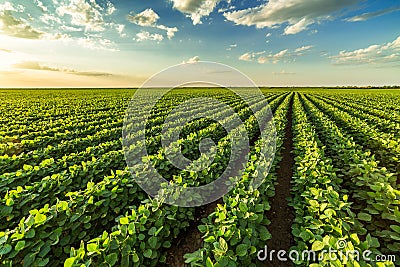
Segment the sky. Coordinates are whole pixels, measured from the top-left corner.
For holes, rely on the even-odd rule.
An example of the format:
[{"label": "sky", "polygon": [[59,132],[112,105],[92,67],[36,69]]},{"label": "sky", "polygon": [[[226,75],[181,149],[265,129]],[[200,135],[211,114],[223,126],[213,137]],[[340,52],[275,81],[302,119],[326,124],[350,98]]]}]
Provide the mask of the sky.
[{"label": "sky", "polygon": [[150,77],[168,67],[178,64],[196,64],[200,61],[211,61],[228,65],[249,76],[258,86],[331,86],[400,85],[400,1],[396,0],[232,0],[161,0],[157,1],[141,0],[40,0],[8,1],[0,0],[0,87],[138,87]]}]

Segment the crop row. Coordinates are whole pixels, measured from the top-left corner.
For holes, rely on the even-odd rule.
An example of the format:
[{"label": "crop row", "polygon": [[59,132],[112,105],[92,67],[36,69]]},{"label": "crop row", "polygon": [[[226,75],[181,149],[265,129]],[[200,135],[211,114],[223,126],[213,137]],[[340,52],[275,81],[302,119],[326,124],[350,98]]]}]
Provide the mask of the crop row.
[{"label": "crop row", "polygon": [[317,126],[321,136],[336,166],[341,166],[336,170],[341,176],[346,178],[343,182],[343,187],[348,189],[353,204],[352,209],[359,219],[354,226],[358,233],[363,236],[369,234],[380,241],[379,250],[386,252],[395,252],[400,250],[400,214],[399,210],[400,198],[400,191],[395,188],[396,182],[396,176],[381,167],[371,154],[353,141],[351,136],[345,134],[329,119],[309,101],[304,100],[305,106],[309,115]]}]

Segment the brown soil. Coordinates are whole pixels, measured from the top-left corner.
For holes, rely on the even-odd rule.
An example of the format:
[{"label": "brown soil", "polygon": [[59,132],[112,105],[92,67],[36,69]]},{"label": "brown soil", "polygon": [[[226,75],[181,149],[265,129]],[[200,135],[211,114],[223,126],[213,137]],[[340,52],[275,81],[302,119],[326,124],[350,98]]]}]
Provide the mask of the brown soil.
[{"label": "brown soil", "polygon": [[[278,261],[276,255],[278,250],[284,250],[289,254],[290,247],[295,244],[291,233],[291,229],[294,218],[294,213],[292,208],[288,204],[287,198],[290,198],[291,181],[293,174],[294,158],[291,152],[293,145],[292,120],[292,112],[293,96],[287,114],[287,120],[288,122],[285,129],[285,137],[283,143],[282,158],[277,171],[277,182],[275,186],[275,195],[271,201],[271,209],[267,213],[267,217],[272,223],[267,227],[273,237],[267,243],[268,251],[276,250],[275,251],[272,262],[268,259],[264,262],[266,267],[292,266],[289,259],[287,262]],[[288,254],[285,255],[286,258]]]},{"label": "brown soil", "polygon": [[184,263],[184,259],[183,256],[188,253],[192,253],[199,249],[203,246],[203,240],[202,235],[198,229],[202,219],[205,218],[214,211],[217,205],[222,203],[222,198],[201,208],[196,209],[195,221],[193,221],[187,230],[183,232],[177,237],[169,250],[168,249],[166,264],[163,266],[184,267],[189,266]]}]

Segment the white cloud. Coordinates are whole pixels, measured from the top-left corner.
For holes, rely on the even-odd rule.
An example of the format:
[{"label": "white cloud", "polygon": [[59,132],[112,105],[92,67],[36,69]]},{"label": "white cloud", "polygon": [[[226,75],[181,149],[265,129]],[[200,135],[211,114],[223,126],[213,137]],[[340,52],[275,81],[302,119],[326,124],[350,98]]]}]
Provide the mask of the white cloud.
[{"label": "white cloud", "polygon": [[40,15],[40,19],[43,23],[47,24],[51,24],[52,22],[60,24],[62,24],[62,22],[60,18],[53,15],[51,15],[46,13],[41,16]]},{"label": "white cloud", "polygon": [[249,52],[242,54],[239,58],[239,60],[246,61],[254,61],[255,58],[259,55],[261,55],[265,53],[265,51],[260,51],[262,52]]},{"label": "white cloud", "polygon": [[303,46],[296,49],[295,50],[296,53],[307,51],[311,49],[312,48],[314,47],[311,45],[307,45],[309,46]]},{"label": "white cloud", "polygon": [[214,10],[217,5],[221,0],[171,0],[173,3],[173,8],[176,9],[192,19],[194,25],[203,23],[201,21],[201,17],[207,16]]},{"label": "white cloud", "polygon": [[257,7],[229,12],[225,12],[224,15],[226,19],[233,22],[238,25],[256,26],[258,28],[272,28],[287,24],[288,24],[284,31],[285,34],[295,34],[305,30],[312,24],[333,18],[332,14],[352,5],[356,4],[358,0],[284,0],[271,0],[266,3]]},{"label": "white cloud", "polygon": [[295,61],[297,57],[302,56],[303,56],[306,51],[310,50],[313,46],[309,45],[307,46],[303,46],[291,51],[289,49],[285,49],[280,51],[276,53],[272,53],[266,54],[266,52],[265,51],[257,52],[249,52],[242,54],[239,58],[239,60],[246,61],[256,61],[261,64],[269,63],[276,64],[280,62],[291,62]]},{"label": "white cloud", "polygon": [[21,5],[12,4],[12,3],[7,1],[2,4],[0,4],[0,11],[10,11],[19,12],[23,12],[25,11],[25,7]]},{"label": "white cloud", "polygon": [[105,29],[105,24],[103,16],[104,8],[98,5],[95,0],[71,0],[69,1],[65,1],[58,7],[56,9],[58,15],[61,16],[69,15],[71,18],[71,24],[77,26],[85,27],[85,31],[90,31],[99,32]]},{"label": "white cloud", "polygon": [[38,0],[34,0],[34,2],[43,12],[47,12],[48,10],[49,9],[45,6],[44,5],[42,1]]},{"label": "white cloud", "polygon": [[63,31],[70,32],[78,32],[83,31],[81,30],[83,29],[74,27],[63,25],[60,27]]},{"label": "white cloud", "polygon": [[182,64],[191,64],[199,62],[200,60],[199,56],[195,56],[191,58],[186,61],[183,61]]},{"label": "white cloud", "polygon": [[110,2],[107,2],[107,9],[106,11],[107,15],[112,15],[116,10],[115,6]]},{"label": "white cloud", "polygon": [[158,21],[160,17],[159,16],[155,11],[149,8],[145,10],[138,14],[132,14],[127,16],[127,19],[131,22],[137,25],[144,27],[151,27],[166,31],[166,35],[168,39],[172,39],[175,35],[175,33],[179,30],[175,27],[168,27],[164,25],[161,25],[157,24]]},{"label": "white cloud", "polygon": [[278,63],[279,62],[285,58],[289,50],[287,49],[283,50],[281,50],[281,51],[275,54],[272,54],[261,56],[257,59],[258,63],[262,64],[270,62],[274,64]]},{"label": "white cloud", "polygon": [[25,21],[16,18],[12,15],[12,11],[6,9],[0,12],[0,33],[6,34],[6,35],[20,38],[29,39],[40,39],[44,33],[36,29],[31,26]]},{"label": "white cloud", "polygon": [[292,25],[286,27],[284,31],[284,34],[287,35],[292,34],[296,34],[302,31],[306,30],[309,25],[314,23],[314,21],[306,18],[304,18]]},{"label": "white cloud", "polygon": [[157,25],[156,28],[163,30],[165,30],[167,35],[168,40],[169,39],[172,39],[175,35],[175,33],[179,30],[175,27],[171,28],[163,25]]},{"label": "white cloud", "polygon": [[329,57],[333,59],[335,64],[340,65],[359,65],[363,64],[376,65],[399,63],[400,61],[400,35],[397,39],[392,42],[380,45],[372,45],[368,47],[352,51],[342,51],[337,55]]},{"label": "white cloud", "polygon": [[382,10],[377,11],[373,12],[365,13],[349,18],[346,19],[346,21],[352,22],[356,22],[365,21],[369,19],[384,15],[394,12],[399,11],[400,9],[400,8],[398,5],[397,7],[393,7]]},{"label": "white cloud", "polygon": [[65,40],[71,42],[75,42],[79,45],[88,49],[93,50],[101,50],[110,51],[112,52],[119,51],[116,47],[115,43],[112,41],[108,39],[104,39],[100,37],[85,37],[83,38],[72,39],[67,39]]},{"label": "white cloud", "polygon": [[127,17],[129,21],[140,26],[154,26],[157,22],[159,18],[160,18],[158,14],[150,8],[147,9],[138,14],[136,14],[128,15]]},{"label": "white cloud", "polygon": [[117,32],[118,32],[121,37],[126,37],[126,36],[125,32],[124,34],[125,26],[124,24],[117,24],[116,27]]},{"label": "white cloud", "polygon": [[146,40],[155,41],[162,41],[164,38],[161,34],[157,34],[157,33],[152,34],[146,31],[143,31],[136,34],[136,38],[134,40],[138,41],[136,42],[148,41]]}]

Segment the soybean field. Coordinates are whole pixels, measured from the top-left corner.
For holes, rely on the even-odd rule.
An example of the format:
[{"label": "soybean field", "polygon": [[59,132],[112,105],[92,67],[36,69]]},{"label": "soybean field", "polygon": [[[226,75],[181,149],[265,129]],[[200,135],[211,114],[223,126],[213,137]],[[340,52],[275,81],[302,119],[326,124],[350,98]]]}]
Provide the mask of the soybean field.
[{"label": "soybean field", "polygon": [[[181,127],[178,142],[184,156],[192,161],[202,157],[201,141],[208,138],[215,143],[215,155],[201,172],[182,170],[172,165],[162,144],[163,125],[170,112],[178,105],[190,99],[212,98],[231,107],[244,124],[250,146],[242,172],[231,172],[239,181],[227,194],[209,204],[196,207],[180,207],[163,203],[162,199],[150,197],[136,182],[126,162],[123,146],[124,116],[135,89],[49,89],[0,89],[0,266],[205,266],[209,267],[262,266],[393,266],[400,264],[400,90],[378,89],[345,89],[301,88],[295,89],[263,88],[264,101],[244,100],[230,90],[211,88],[181,88],[170,91],[151,110],[145,128],[147,158],[155,169],[172,183],[188,187],[208,184],[224,173],[231,155],[230,135],[219,123],[207,118],[210,113],[231,119],[223,105],[212,105],[192,111],[200,116]],[[254,110],[261,113],[267,108],[272,111],[276,137],[275,157],[271,158],[262,184],[256,189],[248,185],[258,169],[264,140],[257,124]],[[138,112],[149,103],[144,97],[137,105]],[[324,252],[335,250],[335,257]],[[279,249],[287,253],[278,257]]]}]

